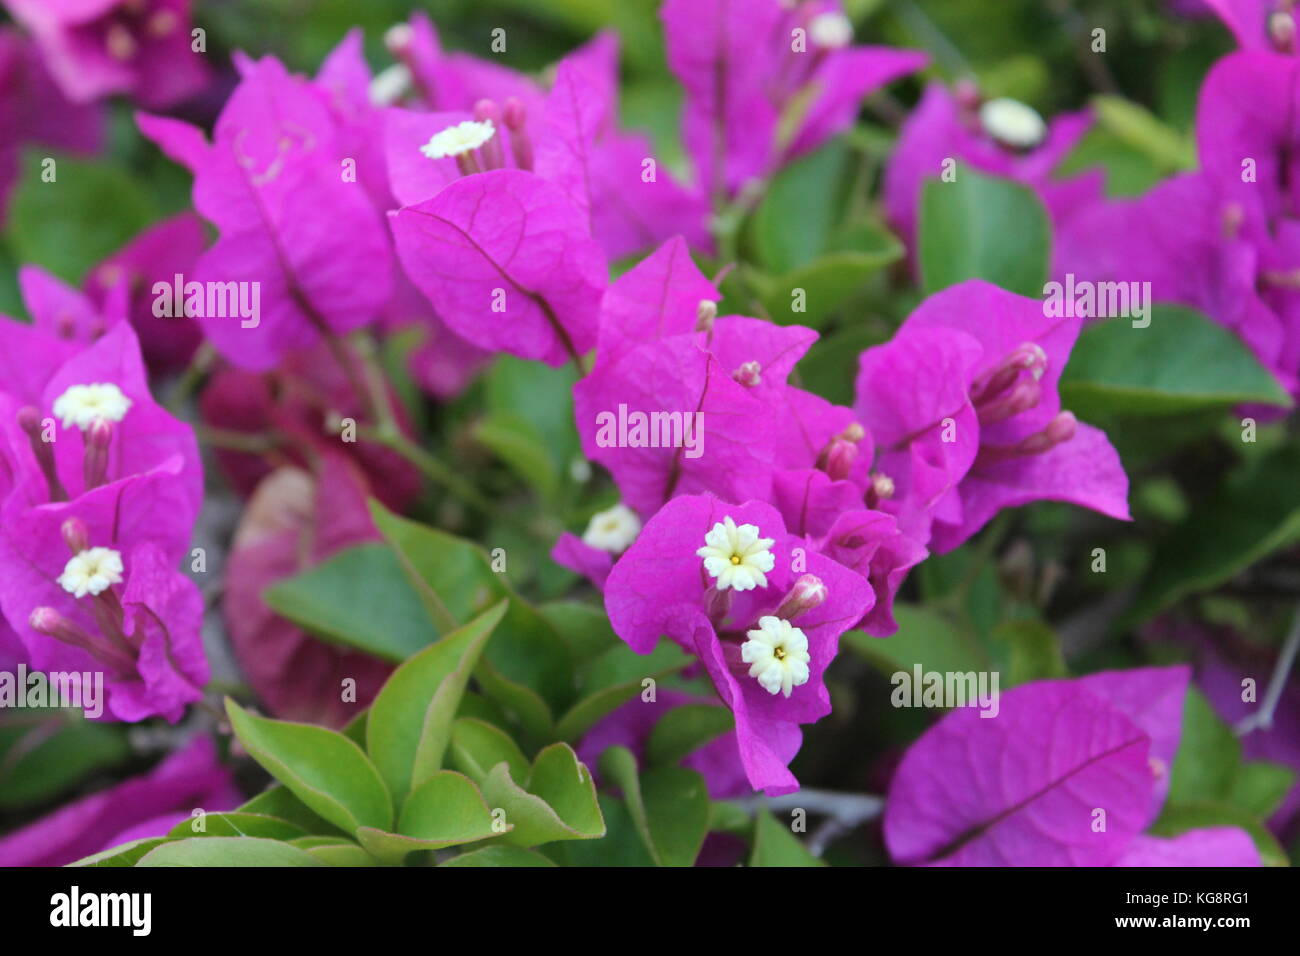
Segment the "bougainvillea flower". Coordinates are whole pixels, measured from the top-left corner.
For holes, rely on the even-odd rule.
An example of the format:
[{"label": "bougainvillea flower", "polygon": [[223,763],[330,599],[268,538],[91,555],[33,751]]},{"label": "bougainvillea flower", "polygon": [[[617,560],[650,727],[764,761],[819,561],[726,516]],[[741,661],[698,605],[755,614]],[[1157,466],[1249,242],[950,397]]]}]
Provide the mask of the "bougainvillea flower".
[{"label": "bougainvillea flower", "polygon": [[190,0],[4,0],[11,13],[34,35],[52,72],[65,94],[73,101],[84,102],[123,93],[150,109],[163,109],[201,90],[210,76],[204,52],[192,49]]},{"label": "bougainvillea flower", "polygon": [[174,372],[185,368],[202,339],[202,333],[195,320],[185,315],[157,316],[154,306],[159,298],[154,286],[161,282],[172,288],[176,274],[190,275],[208,243],[203,223],[196,215],[186,212],[162,221],[146,229],[125,246],[93,267],[86,276],[84,291],[101,312],[111,315],[118,301],[125,296],[127,316],[138,334],[145,359],[152,371]]},{"label": "bougainvillea flower", "polygon": [[[217,243],[204,254],[183,289],[185,311],[194,312],[188,281],[200,283],[203,315],[196,316],[216,348],[234,364],[256,370],[271,368],[289,351],[311,346],[325,333],[342,334],[374,320],[391,297],[393,264],[390,244],[380,216],[365,193],[342,175],[345,156],[336,121],[319,90],[270,57],[242,64],[242,80],[222,110],[210,146],[200,130],[180,121],[142,114],[137,119],[143,133],[194,174],[194,208],[221,231]],[[182,310],[172,295],[173,315]]]},{"label": "bougainvillea flower", "polygon": [[1034,189],[1047,207],[1058,228],[1078,212],[1102,198],[1103,174],[1097,170],[1066,179],[1055,178],[1053,173],[1092,124],[1089,111],[1063,114],[1046,124],[1026,106],[1008,101],[988,101],[981,107],[976,96],[965,94],[955,96],[939,83],[928,84],[921,101],[904,124],[884,177],[883,198],[888,221],[913,250],[923,182],[941,177],[945,163],[956,159],[959,171],[964,164],[982,172],[1013,179]]},{"label": "bougainvillea flower", "polygon": [[577,359],[596,344],[598,305],[606,284],[605,258],[598,245],[590,238],[584,215],[559,188],[528,171],[500,169],[461,178],[428,200],[404,208],[390,215],[398,253],[409,277],[428,298],[439,315],[455,333],[483,349],[510,353],[556,366]]},{"label": "bougainvillea flower", "polygon": [[1296,29],[1293,4],[1285,0],[1200,0],[1201,4],[1215,13],[1229,29],[1243,49],[1268,49],[1286,53],[1295,53]]},{"label": "bougainvillea flower", "polygon": [[[367,510],[365,479],[348,459],[338,454],[322,454],[317,476],[295,467],[279,468],[259,484],[237,529],[227,565],[222,611],[237,659],[252,688],[274,717],[342,727],[370,703],[392,668],[387,663],[369,655],[322,642],[276,614],[263,602],[262,593],[275,582],[300,572],[348,546],[380,539]],[[354,694],[346,694],[348,680],[354,681]]]},{"label": "bougainvillea flower", "polygon": [[[152,399],[136,336],[128,323],[120,322],[91,346],[64,361],[41,386],[40,397],[32,402],[0,380],[0,391],[7,393],[0,430],[7,439],[0,453],[9,464],[14,485],[4,504],[4,514],[72,498],[92,489],[156,469],[175,459],[178,463],[175,481],[165,500],[171,512],[163,525],[176,529],[177,548],[171,552],[179,556],[202,501],[203,479],[197,444],[192,429],[169,414]],[[8,323],[0,323],[0,333],[9,338]]]},{"label": "bougainvillea flower", "polygon": [[669,239],[612,283],[607,289],[601,307],[597,362],[610,367],[636,345],[648,343],[670,336],[694,331],[702,302],[715,303],[721,299],[721,293],[695,266],[684,237],[676,236]]},{"label": "bougainvillea flower", "polygon": [[629,548],[641,531],[642,523],[635,511],[621,503],[593,515],[581,537],[567,532],[561,535],[552,550],[551,557],[559,564],[587,578],[598,590],[602,590],[615,559]]},{"label": "bougainvillea flower", "polygon": [[409,69],[413,89],[426,108],[437,110],[468,110],[481,99],[492,99],[499,103],[511,98],[517,99],[529,115],[538,115],[544,94],[534,81],[525,75],[495,62],[464,53],[443,51],[434,25],[423,11],[416,11],[406,25],[400,25],[389,32],[386,39],[390,52]]},{"label": "bougainvillea flower", "polygon": [[20,510],[7,509],[0,541],[0,607],[26,647],[33,667],[43,671],[102,672],[107,699],[105,713],[118,720],[137,721],[156,715],[177,722],[187,704],[199,699],[209,673],[201,637],[203,602],[195,583],[175,569],[188,543],[192,517],[185,517],[186,502],[178,499],[182,458],[176,455],[152,470],[88,490],[72,500]]},{"label": "bougainvillea flower", "polygon": [[852,46],[852,28],[836,2],[789,5],[772,0],[738,3],[722,0],[668,0],[659,11],[665,27],[669,66],[686,91],[682,138],[693,157],[701,186],[709,196],[736,194],[747,182],[766,176],[791,159],[851,125],[863,97],[892,80],[917,70],[927,61],[923,54],[886,48]]},{"label": "bougainvillea flower", "polygon": [[191,817],[194,810],[221,812],[231,810],[243,802],[230,771],[220,764],[212,738],[198,735],[186,746],[167,757],[147,775],[132,778],[107,789],[75,800],[0,839],[0,866],[65,866],[82,858],[137,839],[162,836],[179,823]]},{"label": "bougainvillea flower", "polygon": [[1079,680],[1036,681],[1002,693],[996,715],[986,720],[981,710],[970,706],[954,708],[908,750],[891,783],[884,821],[885,840],[892,856],[900,863],[957,866],[1142,865],[1155,854],[1171,862],[1202,840],[1214,847],[1223,838],[1212,833],[1194,839],[1180,838],[1177,847],[1140,836],[1158,813],[1180,731],[1181,705],[1189,675],[1186,666],[1095,674]]},{"label": "bougainvillea flower", "polygon": [[662,507],[611,571],[604,591],[613,630],[637,653],[649,653],[663,634],[701,658],[724,703],[734,712],[741,758],[752,786],[774,795],[798,788],[786,766],[797,747],[798,724],[816,721],[831,711],[822,675],[837,651],[839,635],[863,617],[875,600],[865,579],[808,548],[807,540],[788,534],[776,510],[757,500],[734,507],[710,495],[682,495]]},{"label": "bougainvillea flower", "polygon": [[11,28],[0,26],[0,225],[4,224],[9,192],[17,176],[20,150],[26,143],[69,150],[85,154],[98,150],[102,140],[102,109],[96,105],[71,103],[56,86],[36,48],[28,39]]},{"label": "bougainvillea flower", "polygon": [[[598,768],[600,755],[611,746],[627,747],[639,760],[643,759],[646,745],[654,728],[667,713],[681,706],[711,704],[709,699],[667,688],[658,688],[652,702],[636,697],[615,710],[590,729],[575,748],[580,760],[592,768]],[[740,759],[735,732],[730,730],[703,744],[681,759],[681,765],[697,771],[704,777],[710,798],[717,800],[744,796],[752,792]]]},{"label": "bougainvillea flower", "polygon": [[37,266],[27,265],[19,269],[18,280],[24,303],[36,327],[60,339],[84,345],[91,344],[103,335],[111,325],[126,318],[127,300],[123,289],[99,305],[88,296]]},{"label": "bougainvillea flower", "polygon": [[1237,334],[1292,395],[1300,394],[1300,222],[1297,216],[1297,192],[1289,169],[1298,141],[1288,119],[1300,87],[1300,60],[1264,51],[1243,51],[1221,59],[1211,70],[1202,86],[1197,112],[1197,142],[1202,171],[1172,178],[1141,197],[1098,205],[1073,220],[1061,235],[1055,266],[1057,274],[1074,273],[1093,281],[1136,279],[1150,282],[1152,299],[1195,307]]},{"label": "bougainvillea flower", "polygon": [[[855,410],[878,442],[877,468],[910,508],[933,508],[932,545],[939,551],[951,550],[975,533],[1000,509],[1043,499],[1071,502],[1126,521],[1128,480],[1106,435],[1061,410],[1057,384],[1079,330],[1080,319],[1047,317],[1042,302],[1019,296],[979,280],[970,280],[929,297],[904,323],[891,343],[868,350],[862,355]],[[910,532],[915,524],[910,513],[900,509],[900,526]]]},{"label": "bougainvillea flower", "polygon": [[858,626],[873,636],[884,637],[897,631],[898,625],[893,616],[894,600],[909,571],[930,555],[924,544],[900,530],[894,517],[883,512],[866,509],[843,511],[820,542],[821,551],[842,565],[855,571],[868,580],[875,596],[875,601]]}]

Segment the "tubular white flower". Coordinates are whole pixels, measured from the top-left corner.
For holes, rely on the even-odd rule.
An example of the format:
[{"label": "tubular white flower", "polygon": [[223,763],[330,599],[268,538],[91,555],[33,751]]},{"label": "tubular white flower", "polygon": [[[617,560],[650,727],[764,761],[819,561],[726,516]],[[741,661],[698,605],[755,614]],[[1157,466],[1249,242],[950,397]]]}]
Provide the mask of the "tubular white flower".
[{"label": "tubular white flower", "polygon": [[593,515],[581,538],[584,543],[594,548],[614,554],[621,554],[635,541],[641,530],[641,522],[636,513],[620,502],[611,508]]},{"label": "tubular white flower", "polygon": [[1011,98],[996,98],[986,102],[980,107],[979,114],[980,123],[988,134],[1006,145],[1023,149],[1038,145],[1046,137],[1047,127],[1041,116],[1030,106]]},{"label": "tubular white flower", "polygon": [[430,159],[438,159],[458,156],[472,151],[482,146],[490,140],[495,133],[495,128],[490,121],[479,121],[467,120],[443,130],[432,137],[426,145],[420,147],[421,152]]},{"label": "tubular white flower", "polygon": [[749,676],[757,679],[761,686],[771,694],[781,693],[788,699],[794,687],[804,685],[810,679],[808,644],[807,638],[803,631],[785,620],[769,615],[760,618],[758,628],[747,631],[748,640],[741,647],[742,662],[750,664]]},{"label": "tubular white flower", "polygon": [[65,428],[75,425],[84,431],[97,419],[102,418],[112,422],[121,422],[133,403],[114,383],[96,383],[72,386],[56,399],[53,405],[53,413],[61,419]]},{"label": "tubular white flower", "polygon": [[120,552],[106,547],[94,547],[81,551],[70,558],[57,582],[69,593],[78,598],[89,595],[98,595],[113,585],[121,583],[124,569]]},{"label": "tubular white flower", "polygon": [[753,524],[736,525],[730,516],[726,516],[723,522],[716,523],[705,537],[705,546],[697,550],[696,554],[703,559],[704,568],[716,581],[716,590],[723,591],[731,588],[740,591],[767,586],[766,573],[773,570],[775,558],[771,550],[775,539],[759,537],[759,528]]}]

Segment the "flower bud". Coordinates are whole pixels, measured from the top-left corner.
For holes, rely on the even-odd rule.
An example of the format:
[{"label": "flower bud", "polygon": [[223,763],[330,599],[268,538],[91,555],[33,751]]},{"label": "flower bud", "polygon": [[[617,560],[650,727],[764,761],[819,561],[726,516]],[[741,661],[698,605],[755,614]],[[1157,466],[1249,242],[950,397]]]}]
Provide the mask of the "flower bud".
[{"label": "flower bud", "polygon": [[775,612],[776,617],[790,621],[822,604],[828,596],[828,590],[822,580],[815,575],[805,573],[798,578]]}]

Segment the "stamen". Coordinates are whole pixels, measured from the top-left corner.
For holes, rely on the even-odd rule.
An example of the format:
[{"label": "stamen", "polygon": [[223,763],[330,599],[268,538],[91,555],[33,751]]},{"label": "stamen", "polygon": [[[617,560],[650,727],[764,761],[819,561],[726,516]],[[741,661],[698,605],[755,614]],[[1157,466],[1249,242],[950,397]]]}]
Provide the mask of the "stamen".
[{"label": "stamen", "polygon": [[755,360],[741,364],[732,374],[733,379],[743,386],[750,387],[755,387],[761,384],[761,364]]},{"label": "stamen", "polygon": [[113,423],[104,418],[98,418],[83,435],[84,448],[83,473],[86,492],[106,483],[109,460],[109,452],[114,430]]},{"label": "stamen", "polygon": [[504,122],[511,135],[512,152],[517,168],[531,171],[533,167],[533,149],[525,127],[526,121],[526,109],[523,103],[515,97],[509,97],[504,104]]},{"label": "stamen", "polygon": [[66,501],[70,498],[59,480],[52,444],[43,440],[40,412],[34,406],[25,406],[19,410],[16,417],[19,427],[27,434],[32,451],[46,481],[50,500],[56,502]]},{"label": "stamen", "polygon": [[869,508],[875,509],[881,501],[891,499],[896,491],[895,482],[887,475],[878,471],[873,471],[870,476],[871,484],[865,496],[865,502]]},{"label": "stamen", "polygon": [[717,304],[714,300],[701,299],[697,308],[697,320],[694,331],[711,333],[718,313]]}]

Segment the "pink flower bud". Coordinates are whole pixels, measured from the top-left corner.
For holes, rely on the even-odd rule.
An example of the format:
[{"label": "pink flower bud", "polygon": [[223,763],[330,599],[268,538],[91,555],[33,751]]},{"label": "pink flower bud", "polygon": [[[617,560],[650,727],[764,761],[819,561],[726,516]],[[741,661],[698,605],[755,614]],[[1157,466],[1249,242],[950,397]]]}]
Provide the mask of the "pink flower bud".
[{"label": "pink flower bud", "polygon": [[823,580],[812,574],[803,574],[796,581],[776,611],[775,616],[790,621],[823,603],[829,594]]},{"label": "pink flower bud", "polygon": [[75,555],[87,550],[90,546],[88,529],[84,521],[76,517],[70,517],[61,524],[61,535],[70,552]]},{"label": "pink flower bud", "polygon": [[761,382],[761,364],[755,360],[741,364],[733,373],[732,378],[742,385],[748,387],[757,387]]}]

